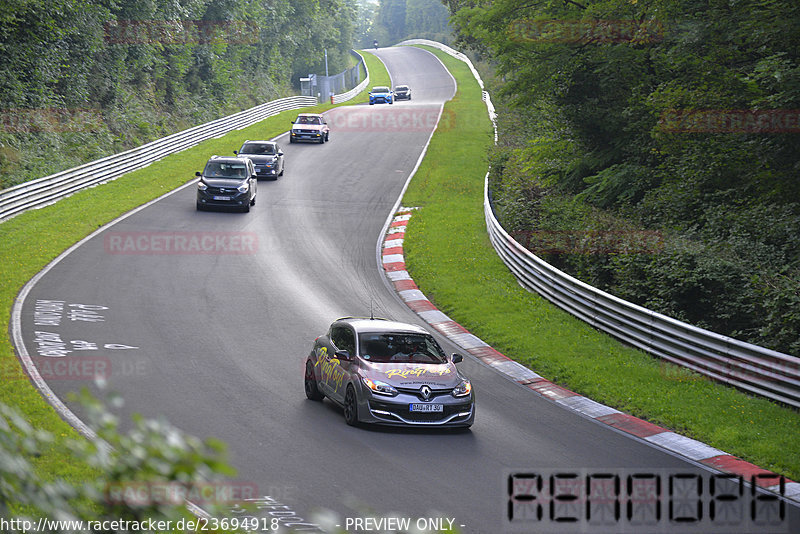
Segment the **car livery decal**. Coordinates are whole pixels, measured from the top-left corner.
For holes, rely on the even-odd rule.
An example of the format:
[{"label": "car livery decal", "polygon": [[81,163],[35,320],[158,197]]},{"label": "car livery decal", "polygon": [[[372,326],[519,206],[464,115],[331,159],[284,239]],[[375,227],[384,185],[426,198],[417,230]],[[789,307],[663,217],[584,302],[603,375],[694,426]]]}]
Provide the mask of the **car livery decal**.
[{"label": "car livery decal", "polygon": [[317,360],[315,363],[315,367],[320,367],[320,376],[322,381],[330,384],[338,389],[342,383],[346,373],[340,366],[340,362],[337,358],[329,359],[326,358],[328,351],[327,347],[322,346],[317,352]]},{"label": "car livery decal", "polygon": [[432,369],[424,367],[417,367],[415,368],[411,368],[391,369],[385,372],[387,378],[400,377],[407,378],[410,376],[419,377],[427,374],[441,376],[452,373],[449,367],[440,368],[442,367]]}]

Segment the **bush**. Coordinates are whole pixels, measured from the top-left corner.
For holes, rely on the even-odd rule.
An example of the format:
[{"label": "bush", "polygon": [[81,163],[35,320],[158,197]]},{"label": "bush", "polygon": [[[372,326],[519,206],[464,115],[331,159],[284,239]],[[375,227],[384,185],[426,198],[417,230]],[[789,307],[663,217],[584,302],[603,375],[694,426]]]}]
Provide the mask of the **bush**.
[{"label": "bush", "polygon": [[[118,419],[102,403],[84,391],[79,398],[88,423],[96,432],[96,437],[89,439],[76,439],[69,442],[71,460],[87,463],[98,471],[97,479],[76,484],[70,484],[61,480],[49,481],[37,473],[30,460],[53,439],[49,432],[32,428],[14,409],[0,402],[0,517],[25,519],[35,516],[57,521],[84,520],[96,521],[113,520],[141,521],[178,520],[192,517],[181,499],[158,498],[154,492],[142,499],[142,492],[126,492],[126,488],[136,489],[157,487],[182,490],[177,494],[190,494],[194,487],[222,480],[222,475],[230,475],[233,471],[225,462],[223,444],[212,440],[202,441],[184,434],[167,422],[134,417],[132,430],[121,432]],[[204,503],[203,508],[212,513],[220,511],[220,505]],[[108,402],[120,407],[121,399],[109,395]],[[72,529],[51,527],[48,532],[72,532]]]}]

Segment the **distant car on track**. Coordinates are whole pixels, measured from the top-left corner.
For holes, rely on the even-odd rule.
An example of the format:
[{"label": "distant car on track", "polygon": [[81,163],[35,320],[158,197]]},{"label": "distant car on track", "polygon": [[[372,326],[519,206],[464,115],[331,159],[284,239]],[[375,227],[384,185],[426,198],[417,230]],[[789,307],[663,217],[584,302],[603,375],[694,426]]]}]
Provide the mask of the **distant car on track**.
[{"label": "distant car on track", "polygon": [[342,318],[333,322],[327,333],[317,338],[305,363],[304,386],[306,396],[312,400],[321,400],[326,397],[343,407],[345,421],[350,425],[369,423],[402,426],[468,427],[473,424],[475,416],[475,401],[471,383],[455,366],[464,358],[456,353],[448,357],[433,337],[424,329],[415,325],[372,318]]},{"label": "distant car on track", "polygon": [[394,99],[399,100],[404,99],[411,100],[411,88],[407,85],[397,85],[394,89]]},{"label": "distant car on track", "polygon": [[257,176],[253,162],[246,158],[215,156],[210,158],[202,172],[195,172],[200,178],[197,184],[197,195],[196,204],[197,210],[203,210],[210,207],[228,207],[237,208],[243,212],[249,212],[250,206],[255,204],[257,191]]},{"label": "distant car on track", "polygon": [[329,141],[330,129],[323,115],[318,114],[300,113],[292,124],[292,128],[290,132],[290,143],[294,143],[298,141],[313,141],[322,144]]},{"label": "distant car on track", "polygon": [[276,179],[284,174],[284,154],[280,147],[276,142],[270,141],[258,141],[246,140],[239,150],[233,152],[241,157],[245,157],[253,161],[258,178],[269,178]]},{"label": "distant car on track", "polygon": [[369,93],[369,104],[373,105],[376,103],[384,103],[393,104],[394,98],[393,91],[389,87],[385,86],[375,86]]}]

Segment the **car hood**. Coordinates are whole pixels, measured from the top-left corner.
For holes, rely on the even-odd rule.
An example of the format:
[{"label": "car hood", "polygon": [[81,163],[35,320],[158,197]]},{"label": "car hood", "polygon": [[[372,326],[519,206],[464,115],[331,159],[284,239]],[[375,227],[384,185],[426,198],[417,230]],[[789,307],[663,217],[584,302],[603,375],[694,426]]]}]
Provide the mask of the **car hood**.
[{"label": "car hood", "polygon": [[202,180],[205,184],[212,187],[231,188],[236,188],[240,186],[246,179],[216,178],[202,177]]},{"label": "car hood", "polygon": [[449,362],[444,364],[426,364],[393,362],[383,363],[364,362],[362,369],[363,375],[368,378],[385,382],[395,387],[418,387],[425,384],[435,388],[453,388],[463,379],[453,363]]}]

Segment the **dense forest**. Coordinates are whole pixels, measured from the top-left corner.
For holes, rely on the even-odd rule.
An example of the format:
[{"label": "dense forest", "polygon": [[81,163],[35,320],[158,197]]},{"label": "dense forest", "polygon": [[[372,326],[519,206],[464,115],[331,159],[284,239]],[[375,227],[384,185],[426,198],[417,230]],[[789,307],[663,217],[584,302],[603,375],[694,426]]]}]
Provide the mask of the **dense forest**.
[{"label": "dense forest", "polygon": [[351,0],[88,0],[16,0],[0,6],[0,115],[0,188],[50,174],[276,98],[294,94],[301,75],[324,72],[324,52],[326,48],[331,73],[347,68],[349,52],[355,39],[357,4]]},{"label": "dense forest", "polygon": [[497,211],[505,227],[551,263],[614,294],[693,324],[795,355],[800,354],[800,66],[800,4],[795,0],[546,0],[542,2],[446,0],[459,47],[471,49],[495,75],[489,85],[500,113],[500,145],[491,152],[491,187]]}]

